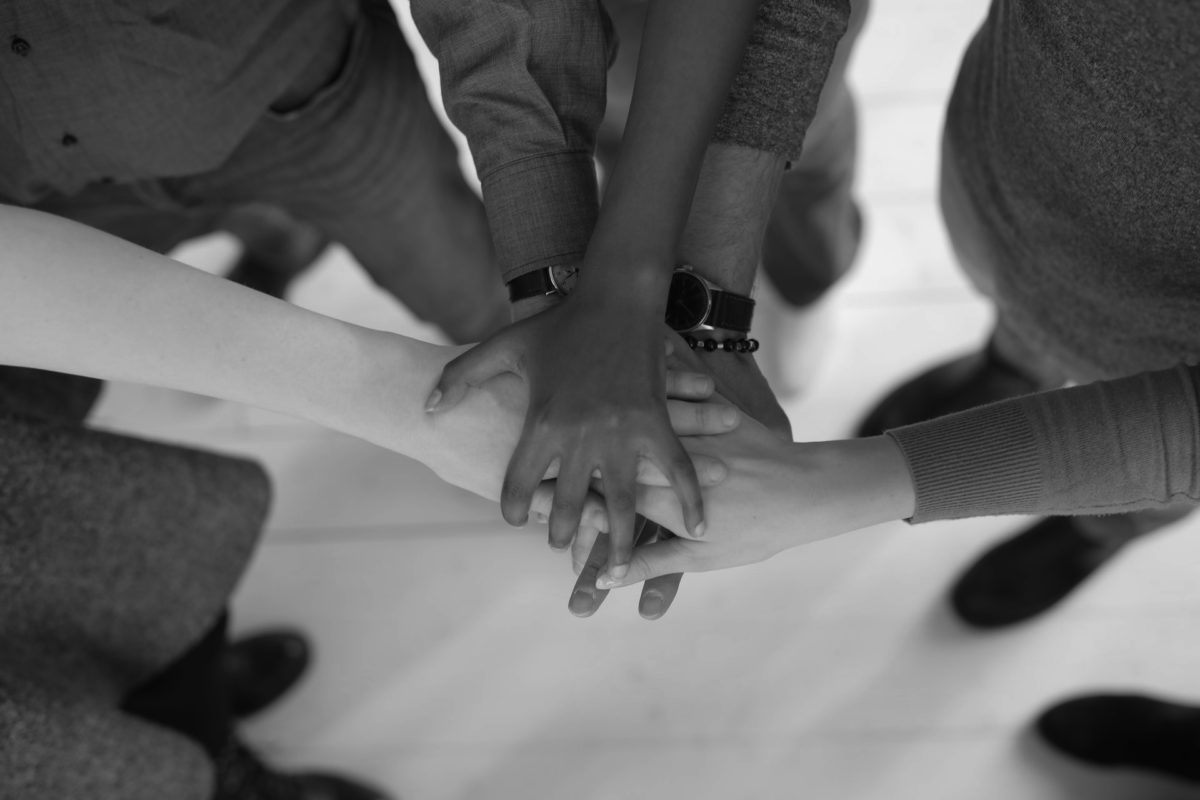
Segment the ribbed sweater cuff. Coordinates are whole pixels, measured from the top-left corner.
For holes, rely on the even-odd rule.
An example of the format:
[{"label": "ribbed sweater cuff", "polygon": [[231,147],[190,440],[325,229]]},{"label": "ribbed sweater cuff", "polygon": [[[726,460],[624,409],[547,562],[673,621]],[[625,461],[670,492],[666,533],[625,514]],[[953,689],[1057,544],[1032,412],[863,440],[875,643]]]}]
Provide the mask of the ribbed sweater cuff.
[{"label": "ribbed sweater cuff", "polygon": [[1003,402],[887,431],[900,448],[909,466],[916,493],[916,509],[909,521],[915,523],[946,519],[1024,513],[1036,506],[1043,492],[1043,462],[1034,429],[1019,403]]}]

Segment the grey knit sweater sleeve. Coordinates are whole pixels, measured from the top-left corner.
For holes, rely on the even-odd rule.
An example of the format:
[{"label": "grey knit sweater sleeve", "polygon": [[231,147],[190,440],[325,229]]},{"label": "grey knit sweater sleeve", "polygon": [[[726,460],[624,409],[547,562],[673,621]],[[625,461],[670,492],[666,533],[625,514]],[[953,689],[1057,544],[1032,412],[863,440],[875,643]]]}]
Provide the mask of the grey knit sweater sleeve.
[{"label": "grey knit sweater sleeve", "polygon": [[729,97],[715,131],[714,140],[723,143],[745,146],[794,158],[799,155],[805,132],[812,119],[839,40],[846,31],[850,10],[849,0],[764,0],[760,6],[740,70],[735,76]]},{"label": "grey knit sweater sleeve", "polygon": [[1200,500],[1200,405],[1197,398],[1200,367],[1182,367],[1021,397],[889,431],[907,459],[918,497],[913,522],[1008,514],[1109,514]]}]

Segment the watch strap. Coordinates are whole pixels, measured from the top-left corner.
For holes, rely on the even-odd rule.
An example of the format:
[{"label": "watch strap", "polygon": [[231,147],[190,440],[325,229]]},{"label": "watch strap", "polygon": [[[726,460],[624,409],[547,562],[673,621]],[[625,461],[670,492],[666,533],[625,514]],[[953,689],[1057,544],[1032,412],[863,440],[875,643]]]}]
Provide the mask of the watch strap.
[{"label": "watch strap", "polygon": [[513,303],[534,297],[539,297],[558,293],[551,276],[552,267],[544,267],[523,274],[507,282],[510,301]]},{"label": "watch strap", "polygon": [[754,300],[748,297],[716,289],[710,289],[710,295],[712,304],[708,315],[704,322],[704,326],[742,333],[750,332],[755,304]]}]

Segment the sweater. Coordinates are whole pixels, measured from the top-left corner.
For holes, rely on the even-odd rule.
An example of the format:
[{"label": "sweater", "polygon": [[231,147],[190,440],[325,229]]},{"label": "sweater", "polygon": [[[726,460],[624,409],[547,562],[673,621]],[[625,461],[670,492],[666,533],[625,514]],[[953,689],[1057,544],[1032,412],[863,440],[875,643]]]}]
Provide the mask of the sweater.
[{"label": "sweater", "polygon": [[997,514],[1113,513],[1200,499],[1196,483],[1200,442],[1196,368],[1181,365],[1200,363],[1200,27],[1200,6],[1187,0],[1063,2],[1059,0],[996,0],[964,58],[946,119],[946,151],[966,186],[972,215],[979,218],[992,265],[982,284],[1006,322],[1078,383],[1098,383],[1012,400],[890,432],[908,460],[917,490],[916,521]]}]

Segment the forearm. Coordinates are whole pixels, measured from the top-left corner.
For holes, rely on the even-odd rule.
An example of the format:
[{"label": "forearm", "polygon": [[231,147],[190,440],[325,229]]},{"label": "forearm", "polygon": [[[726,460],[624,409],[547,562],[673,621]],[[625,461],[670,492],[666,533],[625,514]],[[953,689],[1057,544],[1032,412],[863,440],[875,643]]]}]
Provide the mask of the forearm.
[{"label": "forearm", "polygon": [[917,490],[918,501],[912,521],[1006,514],[1105,514],[1200,500],[1200,417],[1195,382],[1199,367],[1177,368],[1016,398],[888,432],[903,450]]},{"label": "forearm", "polygon": [[679,244],[680,259],[717,284],[738,294],[749,295],[753,287],[764,235],[778,191],[786,160],[781,155],[739,146],[713,143],[706,150],[689,217]]},{"label": "forearm", "polygon": [[412,435],[391,437],[394,447],[417,457],[424,418],[421,401],[452,351],[340,322],[246,289],[85,226],[34,211],[0,205],[0,239],[6,244],[0,274],[0,363],[155,385],[209,395],[284,412],[352,433],[364,426],[355,416],[368,412],[378,393],[367,391],[389,373],[404,377],[389,384],[389,426]]},{"label": "forearm", "polygon": [[[581,274],[579,292],[591,292],[595,284],[635,286],[639,296],[664,294],[679,242],[689,213],[704,153],[748,36],[757,0],[697,2],[693,0],[654,0],[648,13],[631,108],[620,154],[588,252],[588,263],[603,262],[604,276],[587,269]],[[642,277],[648,271],[653,272],[652,280]]]}]

